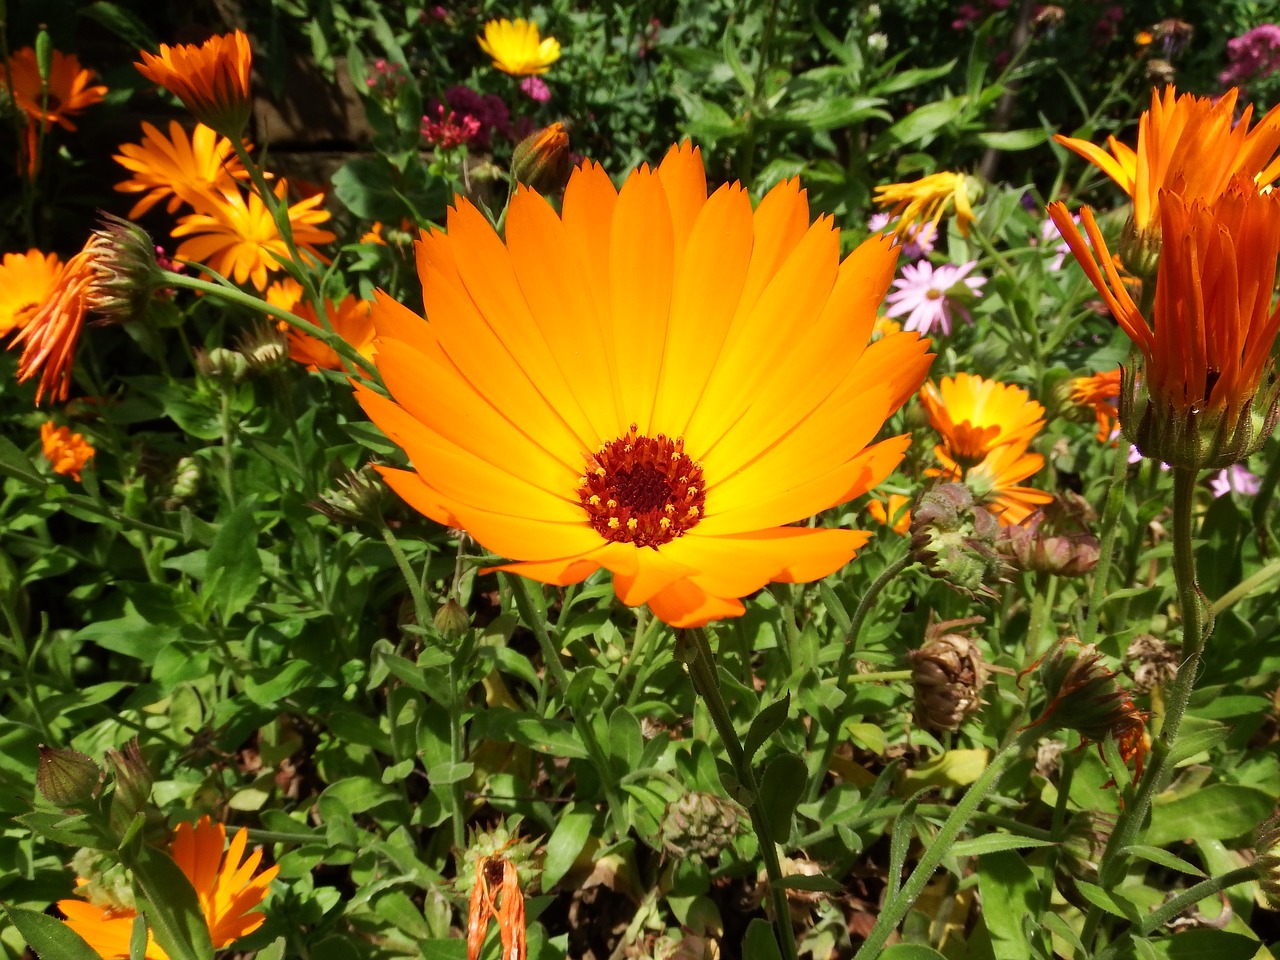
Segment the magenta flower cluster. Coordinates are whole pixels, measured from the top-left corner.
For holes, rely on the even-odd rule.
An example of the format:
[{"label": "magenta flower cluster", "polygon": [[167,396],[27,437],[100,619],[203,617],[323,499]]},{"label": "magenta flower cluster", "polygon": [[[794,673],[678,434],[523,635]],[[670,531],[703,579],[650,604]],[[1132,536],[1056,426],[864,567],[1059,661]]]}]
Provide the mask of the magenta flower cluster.
[{"label": "magenta flower cluster", "polygon": [[1280,25],[1268,23],[1260,25],[1228,41],[1227,48],[1229,67],[1220,74],[1219,79],[1224,86],[1238,86],[1253,80],[1263,79],[1280,69]]}]

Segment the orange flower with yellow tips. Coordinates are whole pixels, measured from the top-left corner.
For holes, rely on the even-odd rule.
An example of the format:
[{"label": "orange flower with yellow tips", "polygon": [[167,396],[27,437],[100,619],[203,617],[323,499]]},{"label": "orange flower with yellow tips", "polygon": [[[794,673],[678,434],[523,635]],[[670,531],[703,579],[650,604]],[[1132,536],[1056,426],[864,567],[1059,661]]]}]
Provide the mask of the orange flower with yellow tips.
[{"label": "orange flower with yellow tips", "polygon": [[1104,171],[1133,201],[1133,226],[1138,236],[1159,234],[1158,193],[1163,189],[1173,190],[1187,201],[1209,201],[1221,194],[1238,174],[1246,174],[1262,188],[1280,176],[1280,105],[1270,110],[1251,131],[1252,105],[1246,105],[1239,120],[1234,117],[1238,91],[1233,87],[1217,100],[1185,94],[1179,97],[1171,84],[1162,91],[1153,90],[1150,108],[1140,116],[1136,150],[1109,136],[1107,151],[1086,140],[1057,135],[1053,139]]},{"label": "orange flower with yellow tips", "polygon": [[577,583],[602,567],[612,572],[615,592],[628,605],[646,604],[665,622],[682,628],[744,613],[741,598],[772,582],[814,581],[842,567],[870,537],[865,531],[787,526],[866,492],[891,472],[909,443],[906,435],[871,443],[885,421],[919,386],[931,361],[926,340],[901,332],[867,345],[877,310],[895,271],[897,251],[885,237],[872,237],[841,263],[838,230],[826,216],[811,225],[806,195],[794,179],[775,186],[755,209],[738,183],[708,193],[700,152],[686,144],[671,149],[657,170],[639,167],[618,190],[600,166],[587,162],[572,173],[559,214],[534,190],[518,188],[508,211],[504,243],[477,209],[464,199],[448,212],[446,231],[424,234],[417,249],[427,320],[380,294],[375,304],[376,364],[392,398],[358,386],[358,398],[373,421],[407,453],[414,470],[383,470],[388,483],[416,509],[514,561],[497,567],[550,584]]},{"label": "orange flower with yellow tips", "polygon": [[131,178],[115,185],[115,190],[125,193],[143,194],[128,213],[131,220],[141,217],[160,201],[168,199],[167,212],[173,215],[183,202],[197,209],[215,203],[222,194],[236,190],[235,182],[248,176],[229,139],[218,135],[212,128],[199,123],[189,136],[178,121],[172,120],[168,138],[150,123],[142,123],[143,137],[139,144],[123,144],[114,159],[133,174]]},{"label": "orange flower with yellow tips", "polygon": [[62,269],[62,264],[56,254],[46,254],[32,247],[27,253],[7,253],[0,264],[0,336],[26,326],[52,294]]},{"label": "orange flower with yellow tips", "polygon": [[921,390],[920,397],[931,425],[940,435],[950,457],[964,466],[976,465],[997,447],[1014,444],[1026,445],[1044,426],[1044,406],[1030,399],[1027,389],[961,372],[953,377],[943,377],[939,384],[926,383]]},{"label": "orange flower with yellow tips", "polygon": [[[336,305],[331,302],[327,304],[327,314],[336,334],[357,350],[359,354],[367,359],[372,359],[374,351],[373,345],[375,333],[371,312],[371,303],[349,294]],[[320,369],[343,370],[344,366],[337,352],[325,342],[290,327],[288,334],[289,355],[293,360],[305,364],[311,372]],[[323,326],[310,303],[300,302],[287,308],[301,318],[316,326]]]},{"label": "orange flower with yellow tips", "polygon": [[[176,238],[186,237],[175,251],[175,257],[204,264],[238,283],[250,282],[259,291],[266,289],[269,273],[284,269],[273,253],[287,259],[289,252],[269,209],[256,193],[245,194],[237,190],[222,195],[202,211],[182,217],[171,233]],[[329,220],[330,214],[320,206],[324,194],[315,194],[287,208],[295,244],[299,249],[323,261],[315,246],[335,240],[334,234],[315,225]],[[288,184],[282,179],[275,189],[275,196],[283,202]]]},{"label": "orange flower with yellow tips", "polygon": [[80,481],[82,469],[96,452],[81,434],[72,432],[69,427],[56,425],[53,421],[46,421],[41,427],[42,453],[50,463],[55,473],[72,476],[76,481]]},{"label": "orange flower with yellow tips", "polygon": [[898,217],[893,234],[903,239],[919,224],[928,222],[936,229],[948,207],[953,210],[958,228],[963,236],[968,237],[970,225],[975,221],[971,203],[970,190],[978,192],[977,181],[972,181],[965,174],[952,172],[939,172],[916,181],[882,185],[875,188],[874,202],[883,209],[887,209],[891,217]]},{"label": "orange flower with yellow tips", "polygon": [[1123,369],[1119,414],[1126,435],[1144,455],[1183,468],[1224,467],[1240,461],[1259,447],[1273,428],[1277,417],[1277,381],[1272,349],[1280,328],[1280,306],[1273,306],[1280,241],[1280,193],[1260,193],[1251,177],[1242,175],[1213,200],[1191,200],[1169,191],[1160,192],[1159,205],[1163,241],[1151,318],[1144,316],[1124,285],[1090,209],[1082,207],[1081,216],[1092,252],[1061,203],[1050,204],[1049,211],[1080,264],[1142,356],[1141,371]]},{"label": "orange flower with yellow tips", "polygon": [[[225,827],[204,816],[194,825],[184,822],[176,828],[169,854],[195,889],[215,949],[226,947],[257,929],[265,920],[264,914],[255,911],[265,898],[270,883],[279,871],[276,865],[254,875],[261,863],[262,851],[257,849],[246,858],[247,830],[238,830],[227,849]],[[82,937],[104,960],[129,960],[130,941],[136,910],[117,904],[105,906],[76,899],[66,899],[56,903],[66,918],[64,923]],[[145,960],[169,960],[169,956],[148,932]]]},{"label": "orange flower with yellow tips", "polygon": [[248,38],[241,30],[229,34],[211,37],[201,45],[183,44],[172,46],[161,44],[158,55],[140,50],[142,61],[134,65],[142,75],[177,96],[196,119],[229,138],[239,138],[251,113],[250,80],[252,56]]},{"label": "orange flower with yellow tips", "polygon": [[941,444],[934,451],[941,467],[927,469],[925,475],[942,478],[943,482],[963,482],[972,492],[975,498],[1004,525],[1018,524],[1024,521],[1039,507],[1052,501],[1052,496],[1044,491],[1018,484],[1036,473],[1043,467],[1044,459],[1040,454],[1028,452],[1024,443],[1002,445],[993,449],[977,464],[968,466],[955,460]]},{"label": "orange flower with yellow tips", "polygon": [[39,403],[46,394],[57,400],[65,400],[69,393],[71,369],[76,346],[88,315],[95,302],[99,274],[95,266],[95,254],[91,242],[63,267],[47,297],[10,344],[10,349],[22,347],[17,374],[19,383],[39,374],[35,403]]},{"label": "orange flower with yellow tips", "polygon": [[7,86],[13,102],[36,125],[43,124],[46,129],[56,124],[67,130],[76,130],[70,118],[104,99],[107,89],[103,84],[93,84],[94,71],[81,67],[77,56],[52,50],[47,91],[42,84],[34,47],[25,47],[13,53],[4,70],[0,71],[0,86]]}]

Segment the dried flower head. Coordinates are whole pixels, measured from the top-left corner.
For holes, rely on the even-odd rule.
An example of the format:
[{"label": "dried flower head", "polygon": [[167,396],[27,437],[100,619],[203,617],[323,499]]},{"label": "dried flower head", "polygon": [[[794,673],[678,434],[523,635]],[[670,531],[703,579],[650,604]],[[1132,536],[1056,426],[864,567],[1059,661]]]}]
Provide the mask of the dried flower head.
[{"label": "dried flower head", "polygon": [[914,512],[911,524],[913,554],[935,578],[943,580],[961,592],[974,595],[994,596],[993,586],[1002,579],[1003,564],[995,549],[996,536],[999,526],[993,515],[977,503],[971,491],[960,483],[945,483],[923,494]]},{"label": "dried flower head", "polygon": [[981,692],[988,676],[980,648],[971,637],[956,630],[982,618],[971,618],[963,621],[947,621],[931,625],[926,634],[926,642],[922,647],[907,653],[912,665],[912,680],[914,692],[914,715],[916,723],[929,730],[954,731],[981,706]]}]

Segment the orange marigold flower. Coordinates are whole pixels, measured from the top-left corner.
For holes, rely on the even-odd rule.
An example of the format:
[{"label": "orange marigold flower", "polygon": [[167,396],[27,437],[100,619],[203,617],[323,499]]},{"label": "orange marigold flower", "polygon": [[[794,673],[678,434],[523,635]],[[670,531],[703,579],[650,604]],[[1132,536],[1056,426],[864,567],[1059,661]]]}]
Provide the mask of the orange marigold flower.
[{"label": "orange marigold flower", "polygon": [[140,50],[142,62],[134,64],[142,75],[176,95],[195,118],[228,138],[240,137],[250,114],[250,78],[252,54],[247,36],[239,29],[230,34],[211,37],[201,45],[185,44],[170,46],[161,43],[159,56]]},{"label": "orange marigold flower", "polygon": [[[226,947],[257,929],[265,921],[265,914],[253,911],[265,899],[269,885],[279,871],[275,865],[254,876],[262,860],[262,849],[257,849],[245,859],[248,831],[240,827],[227,849],[225,827],[204,816],[195,825],[185,822],[177,826],[169,854],[195,888],[215,949]],[[128,960],[131,933],[136,911],[121,907],[106,908],[80,900],[67,899],[56,904],[66,917],[64,922],[77,933],[105,960]],[[169,955],[157,944],[149,930],[145,960],[169,960]]]},{"label": "orange marigold flower", "polygon": [[[239,283],[250,282],[260,292],[267,286],[268,274],[284,269],[272,253],[288,258],[288,249],[267,206],[256,193],[245,194],[237,190],[222,195],[203,211],[182,217],[172,232],[174,238],[187,237],[175,251],[175,258],[200,262]],[[300,249],[324,261],[314,245],[333,241],[336,235],[315,225],[329,220],[330,213],[322,208],[323,194],[317,194],[290,206],[288,212],[295,243]],[[275,189],[276,198],[284,200],[288,184],[281,179]]]},{"label": "orange marigold flower", "polygon": [[25,253],[7,253],[0,264],[0,336],[26,326],[52,294],[63,265],[56,254],[46,254],[34,248]]},{"label": "orange marigold flower", "polygon": [[372,224],[371,229],[363,234],[360,238],[359,243],[372,243],[377,245],[386,246],[386,241],[383,237],[383,225],[381,221],[377,221]]},{"label": "orange marigold flower", "polygon": [[57,400],[65,400],[69,394],[70,376],[75,348],[93,303],[97,279],[92,242],[65,264],[47,297],[10,344],[10,350],[22,346],[18,369],[18,379],[21,383],[39,373],[40,378],[37,388],[36,403],[40,403],[45,394]]},{"label": "orange marigold flower", "polygon": [[889,494],[885,500],[873,497],[867,504],[867,512],[877,522],[893,530],[897,534],[904,535],[909,531],[911,522],[911,497],[899,494]]},{"label": "orange marigold flower", "polygon": [[972,210],[970,192],[979,193],[978,182],[961,173],[940,172],[925,177],[917,181],[882,185],[875,188],[874,202],[898,219],[894,227],[894,234],[903,239],[921,223],[927,221],[936,229],[943,215],[949,207],[954,211],[956,222],[963,236],[968,236],[970,224],[975,220]]},{"label": "orange marigold flower", "polygon": [[248,174],[234,151],[232,141],[203,124],[198,124],[190,136],[176,120],[171,120],[168,138],[150,123],[142,123],[143,137],[139,144],[123,144],[114,159],[134,175],[114,186],[118,192],[143,194],[127,215],[137,219],[162,200],[168,199],[167,212],[173,215],[184,201],[197,210],[216,204],[223,193],[234,192],[236,180],[247,178]]},{"label": "orange marigold flower", "polygon": [[871,536],[864,531],[786,526],[868,491],[892,471],[908,445],[903,435],[868,446],[887,418],[917,389],[929,365],[928,342],[904,332],[867,344],[878,307],[895,272],[896,250],[887,238],[875,235],[841,263],[838,232],[828,216],[810,226],[807,197],[794,179],[775,186],[754,211],[745,190],[735,183],[708,194],[700,152],[686,144],[671,149],[657,170],[642,165],[617,190],[601,166],[587,162],[572,173],[560,213],[530,188],[518,188],[507,215],[505,243],[466,199],[448,212],[446,232],[424,233],[417,251],[428,322],[380,293],[374,307],[378,368],[394,399],[357,387],[365,412],[409,455],[414,471],[384,470],[388,483],[418,510],[516,562],[499,567],[549,584],[577,583],[601,567],[611,570],[618,598],[630,605],[646,604],[665,622],[682,628],[744,613],[740,598],[771,582],[804,582],[822,578],[847,563]]},{"label": "orange marigold flower", "polygon": [[1068,401],[1081,407],[1092,407],[1096,415],[1097,425],[1097,440],[1105,442],[1113,436],[1117,427],[1119,414],[1117,408],[1121,387],[1121,368],[1117,368],[1088,376],[1072,378],[1069,382]]},{"label": "orange marigold flower", "polygon": [[514,863],[500,856],[479,856],[476,861],[475,879],[469,903],[467,934],[467,960],[479,960],[491,918],[498,923],[502,960],[526,960],[527,950],[524,896],[519,886],[518,871]]},{"label": "orange marigold flower", "polygon": [[52,421],[46,421],[41,427],[42,452],[57,474],[72,476],[77,481],[81,481],[81,472],[86,463],[94,456],[95,450],[85,439],[82,434],[74,433],[66,426],[58,426]]},{"label": "orange marigold flower", "polygon": [[1044,459],[1040,454],[1027,452],[1025,442],[996,446],[978,464],[966,466],[953,459],[943,445],[936,446],[934,451],[941,467],[926,469],[926,475],[949,481],[962,482],[973,492],[975,498],[1004,525],[1021,523],[1037,508],[1052,501],[1052,496],[1044,491],[1016,484],[1036,473],[1043,467]]},{"label": "orange marigold flower", "polygon": [[[370,303],[348,294],[339,304],[327,303],[327,313],[336,334],[348,343],[367,359],[373,359],[375,332]],[[308,370],[314,371],[318,369],[343,370],[344,366],[339,355],[326,343],[303,332],[290,328],[288,335],[289,343],[289,355],[293,360],[307,365]],[[316,326],[322,326],[314,308],[309,303],[301,302],[287,309]]]},{"label": "orange marigold flower", "polygon": [[1141,371],[1123,370],[1119,412],[1122,428],[1143,454],[1174,466],[1214,468],[1239,462],[1264,441],[1276,422],[1277,383],[1272,351],[1280,326],[1280,306],[1273,306],[1280,245],[1280,193],[1260,193],[1251,179],[1240,175],[1230,188],[1212,200],[1191,200],[1169,191],[1160,192],[1159,209],[1163,242],[1151,319],[1144,316],[1124,285],[1090,209],[1082,207],[1081,214],[1092,252],[1060,202],[1050,204],[1050,213],[1092,283],[1142,355]]},{"label": "orange marigold flower", "polygon": [[[268,303],[281,309],[292,312],[297,305],[303,300],[304,292],[301,284],[290,276],[286,276],[281,279],[273,282],[266,289],[264,297]],[[286,321],[279,321],[282,327],[287,326]]]},{"label": "orange marigold flower", "polygon": [[1187,201],[1210,201],[1222,193],[1239,173],[1254,179],[1260,188],[1280,177],[1280,105],[1272,109],[1250,130],[1253,105],[1246,105],[1238,122],[1234,117],[1238,91],[1233,87],[1217,100],[1185,94],[1179,97],[1173,85],[1152,92],[1151,107],[1140,116],[1136,151],[1109,136],[1107,151],[1086,140],[1057,135],[1053,139],[1104,171],[1132,199],[1134,228],[1139,236],[1159,234],[1161,227],[1157,196],[1162,189],[1174,190]]},{"label": "orange marigold flower", "polygon": [[33,124],[43,123],[46,129],[56,123],[68,130],[76,130],[70,118],[86,108],[103,100],[108,88],[100,84],[90,85],[95,75],[93,71],[82,67],[75,55],[53,50],[46,94],[43,89],[34,48],[26,47],[15,52],[9,59],[6,71],[0,71],[0,86],[5,86],[5,77],[12,102],[29,117]]},{"label": "orange marigold flower", "polygon": [[487,21],[484,27],[484,36],[477,38],[479,45],[484,52],[492,58],[494,68],[515,76],[545,74],[552,63],[559,59],[561,50],[559,42],[553,37],[541,38],[538,25],[521,17],[512,21],[505,19]]},{"label": "orange marigold flower", "polygon": [[928,382],[921,388],[920,397],[931,425],[940,435],[950,457],[965,466],[975,466],[997,447],[1012,444],[1026,445],[1044,426],[1044,406],[1030,399],[1028,391],[1020,387],[961,372],[954,377],[943,377],[938,385]]}]

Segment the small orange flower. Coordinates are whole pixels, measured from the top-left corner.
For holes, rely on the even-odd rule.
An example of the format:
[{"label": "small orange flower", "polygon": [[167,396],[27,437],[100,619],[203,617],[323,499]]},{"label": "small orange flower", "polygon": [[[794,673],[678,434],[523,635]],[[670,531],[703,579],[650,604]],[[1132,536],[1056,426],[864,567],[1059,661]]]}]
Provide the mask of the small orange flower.
[{"label": "small orange flower", "polygon": [[[262,852],[259,848],[246,858],[247,832],[243,827],[235,834],[227,850],[225,827],[204,816],[194,825],[184,822],[177,827],[169,853],[195,889],[215,949],[224,948],[257,929],[265,920],[264,914],[252,911],[265,899],[269,885],[280,869],[276,865],[254,876],[261,862]],[[128,960],[131,933],[136,912],[122,907],[106,908],[80,900],[67,899],[56,904],[66,917],[65,923],[78,934],[105,960]],[[170,960],[149,932],[145,960]]]},{"label": "small orange flower", "polygon": [[243,179],[248,176],[239,158],[235,156],[232,142],[204,124],[198,124],[189,137],[177,120],[171,120],[168,139],[151,123],[142,123],[143,139],[139,144],[123,144],[114,159],[133,174],[131,178],[115,185],[118,192],[143,194],[127,215],[132,219],[140,218],[157,203],[168,198],[167,213],[174,214],[183,202],[199,210],[217,203],[223,193],[235,191],[236,178]]},{"label": "small orange flower", "polygon": [[[1049,211],[1083,269],[1143,357],[1140,376],[1125,371],[1120,407],[1122,426],[1144,455],[1178,466],[1223,467],[1239,461],[1265,439],[1275,421],[1276,372],[1271,352],[1280,328],[1280,305],[1272,307],[1280,247],[1280,193],[1260,193],[1251,179],[1242,175],[1213,200],[1191,199],[1163,190],[1158,200],[1163,242],[1151,319],[1144,317],[1123,283],[1090,209],[1082,207],[1081,218],[1092,246],[1090,250],[1061,203],[1051,203]],[[1152,403],[1134,412],[1139,386]]]},{"label": "small orange flower", "polygon": [[386,246],[386,241],[383,237],[383,225],[381,221],[375,221],[370,229],[360,237],[360,243],[372,243],[377,245]]},{"label": "small orange flower", "polygon": [[0,336],[25,327],[52,294],[62,268],[61,260],[54,254],[46,254],[34,248],[25,253],[6,253],[0,266]]},{"label": "small orange flower", "polygon": [[968,236],[970,226],[975,220],[971,204],[969,179],[965,174],[952,172],[939,172],[915,181],[876,186],[874,202],[880,207],[889,210],[890,216],[898,218],[893,233],[903,239],[919,224],[927,221],[936,229],[949,205],[955,213],[957,226],[963,236]]},{"label": "small orange flower", "polygon": [[475,879],[469,903],[467,934],[467,960],[479,960],[491,918],[498,923],[501,947],[500,960],[527,960],[525,909],[524,898],[519,886],[518,872],[514,863],[500,856],[479,856],[476,861]]},{"label": "small orange flower", "polygon": [[889,494],[885,500],[873,497],[867,504],[867,512],[875,520],[900,535],[904,535],[910,530],[911,516],[910,504],[913,498],[899,494]]},{"label": "small orange flower", "polygon": [[1211,201],[1225,190],[1237,174],[1246,174],[1262,188],[1280,176],[1280,105],[1271,109],[1251,131],[1252,105],[1246,105],[1238,122],[1234,117],[1238,91],[1233,87],[1216,101],[1187,94],[1178,97],[1173,85],[1152,92],[1151,107],[1140,116],[1136,151],[1109,136],[1108,152],[1088,141],[1055,134],[1054,139],[1105,172],[1132,198],[1134,227],[1138,235],[1158,235],[1161,229],[1157,195],[1163,189],[1173,190],[1189,202],[1195,200]]},{"label": "small orange flower", "polygon": [[[371,313],[372,304],[349,294],[339,304],[327,303],[327,312],[335,332],[367,359],[373,360],[375,330]],[[343,370],[344,366],[340,357],[329,345],[303,332],[289,328],[289,355],[293,360],[307,365],[307,369],[314,372],[318,369]],[[316,312],[309,303],[298,303],[289,309],[299,317],[317,326],[321,325]]]},{"label": "small orange flower", "polygon": [[[268,274],[284,269],[271,253],[287,258],[288,250],[266,205],[256,193],[244,194],[238,190],[222,195],[203,212],[183,216],[172,232],[173,237],[187,237],[175,252],[176,258],[195,261],[206,265],[238,283],[250,282],[260,292],[267,286]],[[290,206],[288,212],[295,243],[302,250],[323,261],[314,246],[335,240],[335,234],[315,226],[328,220],[331,215],[321,207],[324,194],[317,194]],[[280,180],[275,190],[276,197],[283,201],[287,190],[287,182]]]},{"label": "small orange flower", "polygon": [[[303,300],[304,292],[301,284],[290,276],[286,276],[281,279],[273,282],[266,289],[264,297],[267,303],[280,309],[292,312],[297,305]],[[287,322],[279,321],[281,328],[287,327]]]},{"label": "small orange flower", "polygon": [[211,37],[200,46],[185,44],[172,46],[161,44],[158,56],[145,51],[139,52],[143,62],[134,64],[142,75],[176,95],[195,118],[228,138],[239,138],[251,111],[250,91],[251,51],[247,36],[239,29],[230,34]]},{"label": "small orange flower", "polygon": [[934,451],[941,467],[926,469],[926,475],[963,483],[973,492],[975,498],[1004,525],[1021,523],[1037,508],[1052,501],[1052,495],[1034,488],[1018,486],[1018,482],[1035,474],[1043,467],[1044,459],[1040,454],[1027,452],[1025,444],[1007,444],[993,448],[977,465],[965,466],[951,457],[943,445],[936,446]]},{"label": "small orange flower", "polygon": [[7,75],[9,91],[15,105],[29,117],[33,124],[43,123],[46,129],[56,123],[69,131],[76,129],[70,118],[90,106],[102,101],[108,89],[102,85],[90,85],[95,75],[93,71],[82,67],[75,55],[53,50],[49,75],[47,92],[43,89],[34,48],[26,47],[17,51],[10,57],[6,71],[0,71],[0,86],[4,84]]},{"label": "small orange flower", "polygon": [[1097,421],[1097,439],[1104,443],[1115,434],[1119,416],[1117,407],[1121,388],[1121,367],[1112,370],[1082,377],[1073,378],[1070,382],[1068,398],[1070,402],[1081,407],[1093,407]]},{"label": "small orange flower", "polygon": [[1044,406],[1030,399],[1028,391],[1020,387],[961,372],[954,377],[943,377],[938,386],[930,382],[921,387],[920,398],[932,427],[939,433],[950,457],[965,466],[975,466],[993,450],[1004,445],[1026,445],[1044,426]]},{"label": "small orange flower", "polygon": [[10,350],[22,345],[18,369],[18,380],[22,383],[39,372],[40,378],[36,395],[37,405],[46,394],[57,400],[65,400],[69,394],[70,375],[76,345],[93,302],[98,275],[94,262],[95,253],[91,243],[74,256],[62,269],[52,290],[10,344]]},{"label": "small orange flower", "polygon": [[94,456],[95,450],[80,433],[73,433],[67,426],[58,426],[52,421],[46,421],[41,427],[42,452],[57,474],[71,476],[77,481],[81,481],[81,472],[86,463]]}]

